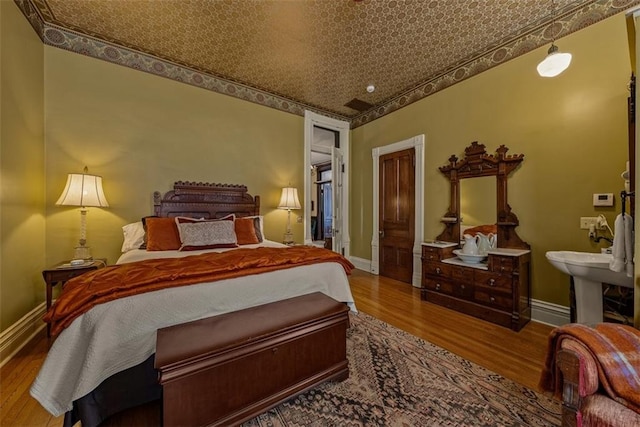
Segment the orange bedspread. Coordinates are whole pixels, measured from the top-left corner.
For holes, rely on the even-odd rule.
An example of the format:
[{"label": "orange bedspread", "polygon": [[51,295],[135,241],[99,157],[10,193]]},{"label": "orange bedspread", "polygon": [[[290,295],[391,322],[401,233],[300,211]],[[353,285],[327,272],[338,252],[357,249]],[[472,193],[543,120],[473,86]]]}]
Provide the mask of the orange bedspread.
[{"label": "orange bedspread", "polygon": [[354,266],[340,254],[325,249],[307,246],[297,246],[285,248],[272,248],[264,247],[252,249],[243,248],[221,253],[209,253],[179,258],[152,259],[126,264],[110,266],[84,274],[68,281],[56,302],[44,317],[45,322],[51,322],[51,334],[57,334],[73,322],[73,320],[96,305],[124,297],[166,288],[214,281],[261,273],[324,262],[335,262],[342,265],[346,273],[350,274]]},{"label": "orange bedspread", "polygon": [[599,380],[607,394],[613,399],[635,411],[640,413],[640,331],[630,326],[610,323],[600,323],[593,328],[579,324],[569,324],[553,329],[550,334],[546,359],[541,376],[540,385],[543,390],[554,392],[555,396],[561,399],[562,391],[562,386],[555,362],[555,355],[560,348],[563,340],[567,338],[572,338],[583,344],[589,351],[596,362]]}]

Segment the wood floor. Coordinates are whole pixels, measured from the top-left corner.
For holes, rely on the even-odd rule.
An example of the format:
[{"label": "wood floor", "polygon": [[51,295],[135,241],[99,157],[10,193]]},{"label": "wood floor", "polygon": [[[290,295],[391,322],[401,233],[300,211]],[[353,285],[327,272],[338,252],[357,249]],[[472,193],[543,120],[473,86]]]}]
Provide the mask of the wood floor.
[{"label": "wood floor", "polygon": [[[419,291],[407,284],[355,270],[350,278],[351,288],[359,311],[369,314],[410,333],[420,337],[532,389],[536,389],[546,350],[547,337],[552,327],[531,322],[518,333],[420,300]],[[0,425],[4,427],[13,426],[62,426],[63,417],[53,418],[29,394],[29,389],[47,353],[50,343],[43,330],[40,335],[30,343],[15,357],[0,369]],[[108,426],[146,426],[159,425],[159,405],[151,404],[144,407],[128,411],[114,417],[107,422]]]}]

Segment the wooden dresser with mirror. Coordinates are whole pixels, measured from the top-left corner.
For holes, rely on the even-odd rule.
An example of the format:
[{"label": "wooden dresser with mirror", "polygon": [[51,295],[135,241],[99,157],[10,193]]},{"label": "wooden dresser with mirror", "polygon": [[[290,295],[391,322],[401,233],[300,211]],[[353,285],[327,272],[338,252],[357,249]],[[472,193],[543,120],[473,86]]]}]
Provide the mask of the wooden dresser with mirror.
[{"label": "wooden dresser with mirror", "polygon": [[[519,238],[514,229],[520,224],[507,202],[507,178],[522,162],[524,155],[507,155],[508,148],[503,145],[498,148],[495,154],[487,154],[483,144],[474,141],[465,151],[465,158],[459,159],[453,154],[449,159],[449,163],[439,169],[450,181],[450,203],[449,210],[442,219],[446,229],[434,241],[422,243],[422,278],[421,299],[428,301],[519,331],[531,318],[530,274],[530,246]],[[487,252],[487,260],[479,263],[465,263],[454,254],[454,250],[459,249],[463,228],[476,226],[494,230],[497,237],[497,247]],[[489,224],[480,224],[475,221],[487,221],[487,204],[494,204],[496,209]],[[465,185],[473,179],[473,184]]]}]

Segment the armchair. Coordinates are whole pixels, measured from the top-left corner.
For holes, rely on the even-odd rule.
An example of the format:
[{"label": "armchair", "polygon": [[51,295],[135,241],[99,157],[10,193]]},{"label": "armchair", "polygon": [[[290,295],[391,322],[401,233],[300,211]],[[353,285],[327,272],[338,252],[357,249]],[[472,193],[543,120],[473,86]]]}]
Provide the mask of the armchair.
[{"label": "armchair", "polygon": [[582,325],[573,324],[554,329],[550,335],[547,357],[540,384],[542,389],[553,392],[557,397],[562,399],[562,425],[579,427],[588,426],[609,426],[613,427],[640,426],[640,331],[628,326],[608,323],[596,325],[595,329]]}]

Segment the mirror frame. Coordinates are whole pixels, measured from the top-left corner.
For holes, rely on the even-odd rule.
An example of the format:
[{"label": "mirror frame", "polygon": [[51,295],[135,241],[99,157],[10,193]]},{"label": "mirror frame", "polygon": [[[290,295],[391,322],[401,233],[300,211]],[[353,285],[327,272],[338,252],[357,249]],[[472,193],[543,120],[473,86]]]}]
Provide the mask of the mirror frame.
[{"label": "mirror frame", "polygon": [[520,239],[515,230],[519,223],[517,216],[512,212],[507,200],[507,179],[510,173],[518,167],[524,158],[524,154],[507,155],[508,148],[504,145],[500,145],[494,154],[486,154],[485,145],[474,141],[465,150],[465,157],[459,160],[457,156],[453,155],[448,159],[449,164],[438,169],[447,177],[450,183],[450,204],[448,212],[441,219],[445,226],[445,230],[436,238],[439,240],[460,243],[460,180],[477,177],[490,176],[496,176],[497,206],[497,222],[498,248],[530,249],[530,245]]}]

